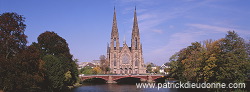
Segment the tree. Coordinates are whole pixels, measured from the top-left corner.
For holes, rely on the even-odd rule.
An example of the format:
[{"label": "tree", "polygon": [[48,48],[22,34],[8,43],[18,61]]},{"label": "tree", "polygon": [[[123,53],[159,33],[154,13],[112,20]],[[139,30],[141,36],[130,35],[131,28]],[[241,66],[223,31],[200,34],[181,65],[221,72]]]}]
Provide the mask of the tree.
[{"label": "tree", "polygon": [[[36,47],[39,47],[42,54],[41,53],[41,57],[44,57],[48,55],[51,55],[55,57],[59,60],[60,64],[63,66],[55,69],[59,69],[56,71],[60,71],[64,73],[62,74],[69,74],[70,72],[71,78],[69,79],[66,80],[68,81],[64,81],[64,89],[67,86],[72,85],[77,82],[78,78],[78,72],[76,62],[75,63],[72,59],[72,55],[70,53],[68,45],[65,39],[56,34],[57,33],[47,31],[39,35],[38,40],[38,46]],[[59,90],[63,89],[61,87],[54,87],[56,91],[59,88]],[[63,78],[68,77],[66,76],[60,76]],[[47,81],[50,81],[50,78],[47,78]],[[50,75],[48,76],[52,77],[55,75]],[[47,70],[45,71],[49,71],[51,70]],[[51,59],[53,58],[48,58]],[[46,62],[45,64],[47,64]]]},{"label": "tree", "polygon": [[93,71],[91,67],[90,66],[86,66],[80,70],[80,73],[83,74],[93,74]]},{"label": "tree", "polygon": [[244,39],[238,36],[238,34],[233,31],[228,31],[228,33],[224,39],[220,41],[220,50],[221,50],[220,54],[218,58],[217,67],[216,77],[217,81],[218,81],[226,83],[233,82],[244,82],[245,78],[246,80],[247,68],[249,64],[249,63],[247,60],[248,56],[246,51]]},{"label": "tree", "polygon": [[152,66],[153,65],[149,64],[147,66],[147,72],[150,73],[152,72]]},{"label": "tree", "polygon": [[170,58],[170,75],[173,77],[182,81],[204,82],[219,82],[223,83],[236,82],[243,82],[247,79],[247,75],[249,71],[250,64],[249,59],[248,49],[246,42],[233,31],[229,31],[225,38],[220,39],[215,41],[209,40],[204,41],[203,44],[196,42],[186,48],[185,48],[181,50]]},{"label": "tree", "polygon": [[[66,80],[66,78],[64,76],[65,72],[62,70],[60,70],[64,67],[63,66],[62,62],[59,60],[60,59],[52,55],[47,55],[43,57],[44,62],[45,60],[45,64],[44,66],[46,70],[45,73],[45,81],[47,86],[50,91],[59,91],[63,89],[63,86],[65,86],[64,84],[64,80]],[[67,75],[67,72],[66,73]]]},{"label": "tree", "polygon": [[64,39],[55,33],[53,32],[47,31],[39,35],[38,39],[38,43],[40,46],[43,54],[46,55],[50,54],[51,55],[62,55],[67,58],[70,59],[72,59],[72,56],[69,51],[68,45],[65,39]]},{"label": "tree", "polygon": [[[178,60],[179,56],[180,53],[178,52],[176,53],[170,57],[169,61],[170,61],[169,65],[170,63],[170,74],[169,75],[174,78],[179,79],[178,74],[178,73],[180,70],[178,69],[180,66],[177,60]],[[181,71],[181,72],[182,72],[183,71]]]},{"label": "tree", "polygon": [[0,15],[0,85],[0,90],[7,91],[19,91],[21,90],[26,91],[34,87],[37,87],[40,82],[43,81],[42,67],[40,67],[43,62],[40,59],[39,52],[40,51],[32,46],[26,46],[27,40],[26,41],[27,36],[24,33],[26,26],[24,23],[24,19],[26,19],[21,15],[16,14],[18,13],[4,13]]},{"label": "tree", "polygon": [[92,69],[94,75],[95,74],[101,74],[102,72],[101,68],[99,67],[95,67]]},{"label": "tree", "polygon": [[[246,44],[246,48],[248,55],[248,62],[250,62],[250,39]],[[250,63],[248,63],[247,67],[248,65],[248,68],[247,71],[248,69],[247,74],[249,80],[250,78]]]},{"label": "tree", "polygon": [[0,51],[1,57],[2,55],[5,59],[9,59],[11,57],[15,56],[18,52],[26,47],[27,39],[26,41],[27,36],[24,33],[26,26],[24,23],[25,19],[22,15],[18,15],[17,13],[4,13],[0,15],[0,49],[1,47]]},{"label": "tree", "polygon": [[218,56],[220,51],[219,48],[219,43],[221,40],[214,41],[210,40],[206,40],[205,42],[204,40],[204,46],[203,46],[205,49],[205,53],[203,58],[204,61],[202,65],[203,66],[202,71],[203,71],[201,79],[201,81],[206,82],[214,82],[214,75],[216,71],[216,66],[217,68],[216,62],[218,62]]},{"label": "tree", "polygon": [[100,67],[102,71],[106,74],[108,73],[109,70],[110,72],[110,68],[108,67],[108,63],[106,63],[106,57],[103,55],[102,55],[99,57],[100,61]]}]

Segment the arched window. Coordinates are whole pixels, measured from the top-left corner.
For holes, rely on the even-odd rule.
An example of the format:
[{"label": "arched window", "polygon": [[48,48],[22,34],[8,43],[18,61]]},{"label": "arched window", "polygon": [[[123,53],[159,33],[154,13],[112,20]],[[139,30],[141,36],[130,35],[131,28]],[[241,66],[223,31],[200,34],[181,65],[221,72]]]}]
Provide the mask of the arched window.
[{"label": "arched window", "polygon": [[116,66],[116,55],[114,53],[114,66]]},{"label": "arched window", "polygon": [[135,40],[135,47],[137,50],[137,37]]},{"label": "arched window", "polygon": [[138,62],[139,64],[137,55],[135,55],[135,60],[136,58],[135,62],[135,66],[138,66]]},{"label": "arched window", "polygon": [[116,50],[116,39],[114,39],[114,46]]}]

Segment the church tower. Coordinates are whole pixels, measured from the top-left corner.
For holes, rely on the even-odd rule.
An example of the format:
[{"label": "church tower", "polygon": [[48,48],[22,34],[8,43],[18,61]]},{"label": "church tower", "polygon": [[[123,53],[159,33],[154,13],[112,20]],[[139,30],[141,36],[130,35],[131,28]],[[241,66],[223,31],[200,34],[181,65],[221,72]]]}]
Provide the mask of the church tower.
[{"label": "church tower", "polygon": [[134,15],[134,19],[132,33],[132,39],[131,44],[132,50],[136,50],[140,49],[140,45],[139,47],[140,43],[140,38],[138,25],[136,11],[136,6],[135,8]]},{"label": "church tower", "polygon": [[119,54],[119,50],[120,46],[119,39],[118,27],[117,26],[116,13],[115,6],[114,8],[114,12],[113,19],[112,28],[111,37],[110,46],[109,50],[110,48],[108,55],[109,53],[109,66],[112,67],[116,67],[118,63],[118,59],[117,61]]},{"label": "church tower", "polygon": [[110,42],[111,49],[118,50],[120,46],[119,41],[119,36],[117,24],[116,17],[116,12],[114,7],[113,23],[112,22],[113,25],[112,26],[111,39],[111,44]]},{"label": "church tower", "polygon": [[140,41],[139,29],[138,25],[136,12],[136,8],[135,7],[134,16],[134,20],[132,32],[131,45],[130,47],[126,44],[125,39],[122,47],[120,47],[119,39],[118,26],[117,28],[116,12],[114,7],[114,13],[112,27],[111,37],[110,46],[108,43],[107,48],[107,57],[106,62],[107,64],[110,68],[110,73],[117,74],[142,74],[146,73],[146,69],[144,65],[144,61],[142,57],[142,47]]},{"label": "church tower", "polygon": [[134,16],[133,27],[132,32],[131,45],[133,56],[134,66],[136,70],[137,68],[139,73],[140,73],[144,72],[145,68],[144,70],[144,61],[142,55],[142,47],[140,43],[140,37],[138,24],[136,12],[136,6],[134,12]]}]

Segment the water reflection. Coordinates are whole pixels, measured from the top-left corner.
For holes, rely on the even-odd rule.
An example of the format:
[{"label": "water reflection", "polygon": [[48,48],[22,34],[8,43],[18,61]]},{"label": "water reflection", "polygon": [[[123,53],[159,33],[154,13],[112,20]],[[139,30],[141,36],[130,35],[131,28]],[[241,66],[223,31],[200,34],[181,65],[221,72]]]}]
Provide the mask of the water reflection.
[{"label": "water reflection", "polygon": [[160,92],[181,92],[176,89],[172,89],[166,88],[167,89],[162,88],[158,90],[157,88],[136,88],[136,85],[128,84],[85,84],[81,86],[73,89],[72,88],[71,92],[157,92],[155,91]]}]

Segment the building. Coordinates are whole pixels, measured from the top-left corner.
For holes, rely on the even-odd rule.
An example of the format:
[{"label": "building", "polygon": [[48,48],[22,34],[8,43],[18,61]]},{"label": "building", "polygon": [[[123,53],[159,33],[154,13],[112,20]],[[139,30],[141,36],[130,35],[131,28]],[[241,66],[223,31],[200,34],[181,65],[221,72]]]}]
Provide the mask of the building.
[{"label": "building", "polygon": [[83,67],[88,67],[93,68],[97,66],[92,63],[89,63],[87,64]]},{"label": "building", "polygon": [[134,19],[132,33],[131,43],[131,47],[130,47],[127,45],[125,39],[121,48],[120,46],[119,39],[118,26],[117,28],[116,14],[115,7],[114,9],[113,23],[112,28],[110,46],[108,43],[107,50],[107,55],[106,62],[110,68],[110,73],[119,74],[142,74],[146,73],[146,69],[144,65],[144,63],[142,51],[142,45],[140,42],[140,37],[138,24],[137,20],[136,9],[135,7],[134,15]]},{"label": "building", "polygon": [[96,66],[100,66],[100,60],[93,60],[92,63]]},{"label": "building", "polygon": [[89,62],[79,62],[78,64],[78,68],[79,70],[85,67]]},{"label": "building", "polygon": [[170,63],[166,62],[168,63],[166,63],[161,66],[159,71],[161,72],[159,73],[169,74],[169,71],[164,72],[166,71],[163,70],[167,68],[168,69],[170,69]]},{"label": "building", "polygon": [[79,63],[78,64],[78,68],[79,70],[87,66],[91,67],[92,68],[93,68],[100,65],[96,65],[100,63],[96,63],[86,62],[81,62]]}]

